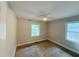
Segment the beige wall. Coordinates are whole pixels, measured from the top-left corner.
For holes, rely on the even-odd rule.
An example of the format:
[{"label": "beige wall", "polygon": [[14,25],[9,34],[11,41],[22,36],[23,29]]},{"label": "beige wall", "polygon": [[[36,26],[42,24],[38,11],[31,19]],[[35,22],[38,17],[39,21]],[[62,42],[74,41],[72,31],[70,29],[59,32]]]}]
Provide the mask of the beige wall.
[{"label": "beige wall", "polygon": [[[28,21],[27,19],[19,18],[18,17],[17,24],[17,33],[18,31],[17,36],[17,40],[18,38],[17,42],[18,46],[20,44],[24,44],[25,43],[26,44],[31,43],[37,41],[45,40],[45,39],[47,35],[47,26],[46,22],[38,21]],[[31,26],[32,24],[36,24],[40,25],[40,36],[36,37],[32,37],[31,34]]]},{"label": "beige wall", "polygon": [[50,40],[63,46],[76,52],[79,53],[79,45],[78,47],[79,43],[71,42],[66,40],[66,31],[67,27],[66,29],[66,23],[75,21],[79,21],[79,16],[73,16],[75,17],[71,17],[57,20],[49,22],[48,25],[48,32],[49,40]]},{"label": "beige wall", "polygon": [[16,17],[14,13],[11,9],[7,8],[6,23],[6,46],[7,56],[11,56],[9,57],[15,56],[16,46],[16,40],[17,42],[16,37],[16,25],[17,27],[16,21]]}]

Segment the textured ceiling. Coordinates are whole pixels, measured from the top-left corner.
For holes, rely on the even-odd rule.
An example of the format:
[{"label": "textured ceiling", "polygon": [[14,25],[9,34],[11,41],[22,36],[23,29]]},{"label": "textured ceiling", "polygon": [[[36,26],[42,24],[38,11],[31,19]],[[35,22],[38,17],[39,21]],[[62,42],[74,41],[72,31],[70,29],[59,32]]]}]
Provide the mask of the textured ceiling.
[{"label": "textured ceiling", "polygon": [[22,17],[28,19],[38,20],[42,20],[42,17],[47,17],[48,19],[48,21],[52,20],[61,19],[59,18],[69,17],[77,15],[79,15],[79,2],[78,1],[74,2],[76,1],[69,1],[71,2],[67,1],[62,1],[64,2],[60,1],[16,1],[14,2],[8,2],[8,3],[10,7],[11,8],[12,8],[18,17]]}]

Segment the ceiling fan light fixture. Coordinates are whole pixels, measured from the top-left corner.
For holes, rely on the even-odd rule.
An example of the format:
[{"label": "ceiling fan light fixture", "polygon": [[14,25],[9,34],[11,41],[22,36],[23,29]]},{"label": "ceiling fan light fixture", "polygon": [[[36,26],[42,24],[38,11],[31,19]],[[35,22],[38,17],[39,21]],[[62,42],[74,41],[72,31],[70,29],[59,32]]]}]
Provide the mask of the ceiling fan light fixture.
[{"label": "ceiling fan light fixture", "polygon": [[47,18],[45,17],[42,19],[45,21],[47,21]]}]

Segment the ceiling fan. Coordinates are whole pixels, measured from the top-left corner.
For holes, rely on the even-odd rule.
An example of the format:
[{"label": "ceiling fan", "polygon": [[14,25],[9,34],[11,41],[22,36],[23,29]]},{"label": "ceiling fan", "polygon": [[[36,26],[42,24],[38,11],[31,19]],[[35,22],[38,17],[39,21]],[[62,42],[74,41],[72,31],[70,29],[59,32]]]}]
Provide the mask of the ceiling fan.
[{"label": "ceiling fan", "polygon": [[51,17],[52,12],[57,9],[56,8],[56,6],[53,10],[52,8],[49,10],[41,10],[41,11],[37,13],[37,17],[38,17],[44,20],[44,21],[48,21],[52,19],[54,19],[52,15]]}]

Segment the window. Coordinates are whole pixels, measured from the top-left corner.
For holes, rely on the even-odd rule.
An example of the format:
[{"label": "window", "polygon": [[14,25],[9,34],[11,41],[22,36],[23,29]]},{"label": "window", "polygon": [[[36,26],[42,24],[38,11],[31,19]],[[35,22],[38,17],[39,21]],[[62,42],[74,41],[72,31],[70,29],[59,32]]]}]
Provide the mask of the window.
[{"label": "window", "polygon": [[40,29],[39,25],[35,24],[32,24],[32,30],[30,31],[32,31],[31,35],[34,36],[39,36],[40,34]]},{"label": "window", "polygon": [[2,39],[2,40],[6,38],[6,25],[4,24],[0,24],[0,39]]},{"label": "window", "polygon": [[74,22],[76,23],[67,23],[67,40],[75,42],[78,42],[79,44],[79,22]]}]

